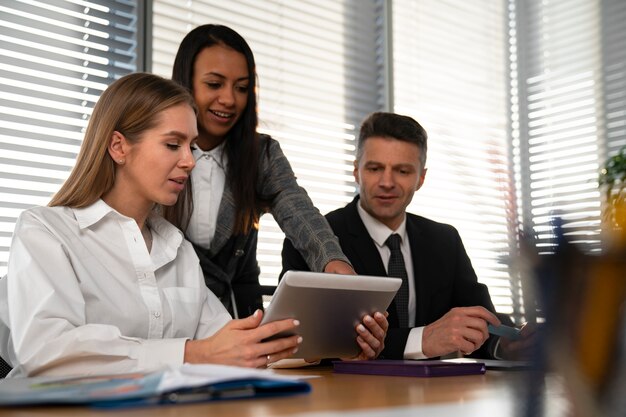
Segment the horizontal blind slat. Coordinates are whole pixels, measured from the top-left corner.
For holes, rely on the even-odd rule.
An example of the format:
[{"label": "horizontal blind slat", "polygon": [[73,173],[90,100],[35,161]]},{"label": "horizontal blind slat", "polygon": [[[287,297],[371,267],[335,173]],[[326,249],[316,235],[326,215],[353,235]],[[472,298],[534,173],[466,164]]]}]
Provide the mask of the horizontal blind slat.
[{"label": "horizontal blind slat", "polygon": [[[153,71],[169,77],[177,47],[187,32],[200,24],[211,23],[224,24],[238,31],[246,40],[255,54],[259,83],[259,131],[270,134],[279,141],[297,176],[299,184],[306,188],[314,203],[324,213],[345,204],[353,196],[354,186],[351,176],[356,128],[365,115],[376,110],[382,92],[372,86],[377,86],[377,28],[376,2],[372,0],[356,2],[350,0],[336,1],[241,1],[221,2],[207,0],[184,4],[170,0],[155,0],[153,27]],[[262,285],[275,285],[280,267],[280,252],[284,236],[271,216],[265,215],[261,221],[258,257],[260,263]]]},{"label": "horizontal blind slat", "polygon": [[[137,23],[136,0],[93,0],[83,4],[57,0],[44,1],[14,1],[0,3],[0,176],[0,238],[7,239],[12,234],[17,216],[26,208],[38,205],[45,205],[67,177],[74,164],[91,110],[102,92],[113,80],[136,70]],[[9,245],[0,245],[0,277],[6,273]]]}]

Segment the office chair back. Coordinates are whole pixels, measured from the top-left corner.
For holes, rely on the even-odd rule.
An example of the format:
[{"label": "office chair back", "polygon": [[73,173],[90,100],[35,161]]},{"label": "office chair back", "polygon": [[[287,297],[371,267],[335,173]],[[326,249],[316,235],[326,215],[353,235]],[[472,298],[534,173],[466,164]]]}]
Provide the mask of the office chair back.
[{"label": "office chair back", "polygon": [[0,359],[0,378],[5,378],[8,373],[12,370],[12,367],[5,361],[1,358]]}]

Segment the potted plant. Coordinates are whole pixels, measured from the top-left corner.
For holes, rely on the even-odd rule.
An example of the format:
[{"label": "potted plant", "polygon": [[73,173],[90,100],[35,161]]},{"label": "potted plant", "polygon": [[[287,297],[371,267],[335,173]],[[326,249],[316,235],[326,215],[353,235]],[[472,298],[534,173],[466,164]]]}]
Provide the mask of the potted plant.
[{"label": "potted plant", "polygon": [[612,235],[616,235],[623,240],[626,234],[626,146],[623,146],[618,153],[606,160],[600,172],[599,179],[599,186],[604,189],[605,197],[605,203],[603,217],[603,222],[606,227],[608,232]]}]

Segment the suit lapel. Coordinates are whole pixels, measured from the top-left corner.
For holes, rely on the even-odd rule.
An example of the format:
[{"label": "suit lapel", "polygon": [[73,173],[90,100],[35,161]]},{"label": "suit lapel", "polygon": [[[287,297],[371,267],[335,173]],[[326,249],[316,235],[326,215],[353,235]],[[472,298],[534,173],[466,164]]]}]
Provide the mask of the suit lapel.
[{"label": "suit lapel", "polygon": [[342,242],[342,247],[347,246],[346,251],[351,253],[348,256],[355,268],[357,273],[363,274],[366,270],[368,275],[386,276],[386,271],[375,243],[370,236],[357,211],[358,196],[347,206],[348,214],[345,219],[349,238]]},{"label": "suit lapel", "polygon": [[433,279],[425,268],[427,263],[424,261],[428,255],[429,250],[427,241],[422,237],[417,218],[407,213],[407,234],[409,237],[414,276],[413,277],[416,296],[416,325],[419,326],[425,321],[425,313],[428,309],[429,299],[428,280]]},{"label": "suit lapel", "polygon": [[236,210],[233,193],[228,183],[226,183],[218,212],[217,223],[214,237],[211,243],[210,252],[211,256],[217,254],[232,235],[233,231],[234,219]]}]

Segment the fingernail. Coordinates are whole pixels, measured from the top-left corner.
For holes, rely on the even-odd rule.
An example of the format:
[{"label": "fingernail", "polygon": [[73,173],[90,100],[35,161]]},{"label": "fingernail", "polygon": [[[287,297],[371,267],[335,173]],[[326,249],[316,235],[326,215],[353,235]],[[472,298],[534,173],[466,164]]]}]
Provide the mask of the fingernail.
[{"label": "fingernail", "polygon": [[253,316],[254,314],[254,317],[258,317],[260,313],[260,310],[258,309],[254,312]]},{"label": "fingernail", "polygon": [[293,324],[294,326],[298,326],[300,325],[300,321],[298,320],[293,320]]},{"label": "fingernail", "polygon": [[302,337],[298,337],[297,342],[299,344],[301,344],[303,340],[303,339]]},{"label": "fingernail", "polygon": [[366,331],[365,327],[361,324],[359,324],[358,327],[357,326],[359,332],[366,332]]},{"label": "fingernail", "polygon": [[297,347],[292,350],[292,354],[294,354],[298,352],[298,347]]},{"label": "fingernail", "polygon": [[369,323],[373,322],[373,318],[371,316],[367,315],[364,317],[364,321],[371,322]]}]

